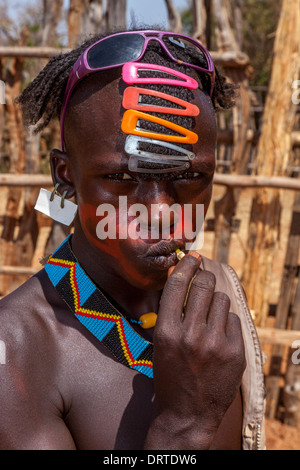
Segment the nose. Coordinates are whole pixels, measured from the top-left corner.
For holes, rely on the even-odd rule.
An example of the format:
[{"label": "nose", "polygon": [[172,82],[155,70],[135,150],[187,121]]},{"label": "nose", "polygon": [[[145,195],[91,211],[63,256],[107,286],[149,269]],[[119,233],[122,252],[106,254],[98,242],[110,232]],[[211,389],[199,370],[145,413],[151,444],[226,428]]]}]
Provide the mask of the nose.
[{"label": "nose", "polygon": [[155,234],[155,238],[166,238],[173,233],[180,218],[181,206],[176,201],[176,197],[168,183],[158,182],[160,183],[154,182],[146,185],[143,192],[144,196],[142,200],[146,210],[141,213],[139,219],[141,230],[151,233],[151,239]]}]

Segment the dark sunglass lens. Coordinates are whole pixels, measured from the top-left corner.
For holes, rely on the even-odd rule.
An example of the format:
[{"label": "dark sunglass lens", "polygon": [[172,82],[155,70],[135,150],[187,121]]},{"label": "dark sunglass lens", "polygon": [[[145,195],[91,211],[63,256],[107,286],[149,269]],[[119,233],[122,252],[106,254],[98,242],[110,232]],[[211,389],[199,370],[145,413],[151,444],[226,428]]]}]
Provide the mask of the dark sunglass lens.
[{"label": "dark sunglass lens", "polygon": [[90,68],[95,69],[103,67],[107,67],[117,65],[136,60],[140,55],[143,49],[144,39],[140,34],[125,34],[123,35],[119,35],[113,36],[102,41],[91,48],[87,55],[87,60]]},{"label": "dark sunglass lens", "polygon": [[163,40],[168,49],[175,59],[190,63],[201,67],[208,68],[207,60],[203,51],[198,46],[187,39],[174,35],[170,36],[168,35],[164,35]]}]

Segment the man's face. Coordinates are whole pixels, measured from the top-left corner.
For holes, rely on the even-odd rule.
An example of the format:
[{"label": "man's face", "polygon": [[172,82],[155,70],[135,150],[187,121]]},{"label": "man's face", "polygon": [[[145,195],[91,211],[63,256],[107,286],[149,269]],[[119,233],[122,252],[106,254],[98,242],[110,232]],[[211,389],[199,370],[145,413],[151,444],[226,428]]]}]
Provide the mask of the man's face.
[{"label": "man's face", "polygon": [[[151,225],[155,219],[158,227],[163,214],[156,210],[163,204],[170,206],[177,204],[183,208],[186,203],[192,206],[194,216],[190,228],[195,228],[195,217],[196,205],[203,204],[205,214],[211,200],[212,182],[215,165],[215,148],[216,128],[214,112],[211,103],[201,90],[194,90],[194,102],[201,110],[193,130],[199,137],[198,141],[193,147],[195,158],[187,172],[182,172],[176,176],[166,176],[160,180],[148,174],[146,178],[139,173],[129,172],[128,167],[129,156],[123,151],[126,136],[121,130],[121,122],[124,111],[122,104],[123,84],[119,77],[119,71],[114,70],[105,76],[107,81],[99,88],[99,73],[79,85],[72,98],[68,110],[65,128],[66,146],[76,193],[80,228],[96,255],[101,255],[101,263],[136,287],[153,290],[162,288],[166,280],[168,268],[176,263],[175,247],[184,249],[186,243],[185,232],[181,227],[181,237],[177,237],[178,225],[171,217],[169,227],[170,236],[166,237],[160,229],[159,235],[151,236]],[[149,217],[141,216],[140,235],[137,239],[130,238],[120,239],[119,232],[127,232],[130,224],[132,229],[138,214],[129,216],[120,220],[120,196],[127,197],[127,208],[137,203],[142,204],[148,212]],[[116,221],[116,238],[99,239],[96,229],[102,217],[96,215],[98,206],[108,204],[115,208],[115,216],[111,221],[112,225]],[[108,213],[102,213],[108,222]]]}]

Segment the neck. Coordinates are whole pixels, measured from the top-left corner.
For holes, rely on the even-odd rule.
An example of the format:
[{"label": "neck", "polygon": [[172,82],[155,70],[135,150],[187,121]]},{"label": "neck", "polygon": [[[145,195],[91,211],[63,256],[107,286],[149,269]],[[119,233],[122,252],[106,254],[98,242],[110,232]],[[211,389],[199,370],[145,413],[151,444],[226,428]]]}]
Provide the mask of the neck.
[{"label": "neck", "polygon": [[72,249],[76,257],[83,268],[97,286],[115,302],[122,310],[128,318],[137,319],[143,314],[153,311],[157,313],[162,290],[147,290],[135,287],[125,279],[115,270],[113,262],[109,262],[109,257],[92,246],[87,240],[81,230],[76,230],[72,238]]}]

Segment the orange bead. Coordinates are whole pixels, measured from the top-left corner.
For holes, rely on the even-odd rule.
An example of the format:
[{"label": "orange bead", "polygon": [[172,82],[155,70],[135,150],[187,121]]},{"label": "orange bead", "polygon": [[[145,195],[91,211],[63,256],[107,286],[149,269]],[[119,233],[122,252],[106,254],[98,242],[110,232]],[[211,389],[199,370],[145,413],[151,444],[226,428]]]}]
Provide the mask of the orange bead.
[{"label": "orange bead", "polygon": [[142,323],[140,326],[145,329],[148,329],[154,327],[156,323],[157,315],[157,314],[153,312],[149,312],[149,313],[144,314],[138,319],[143,322]]}]

